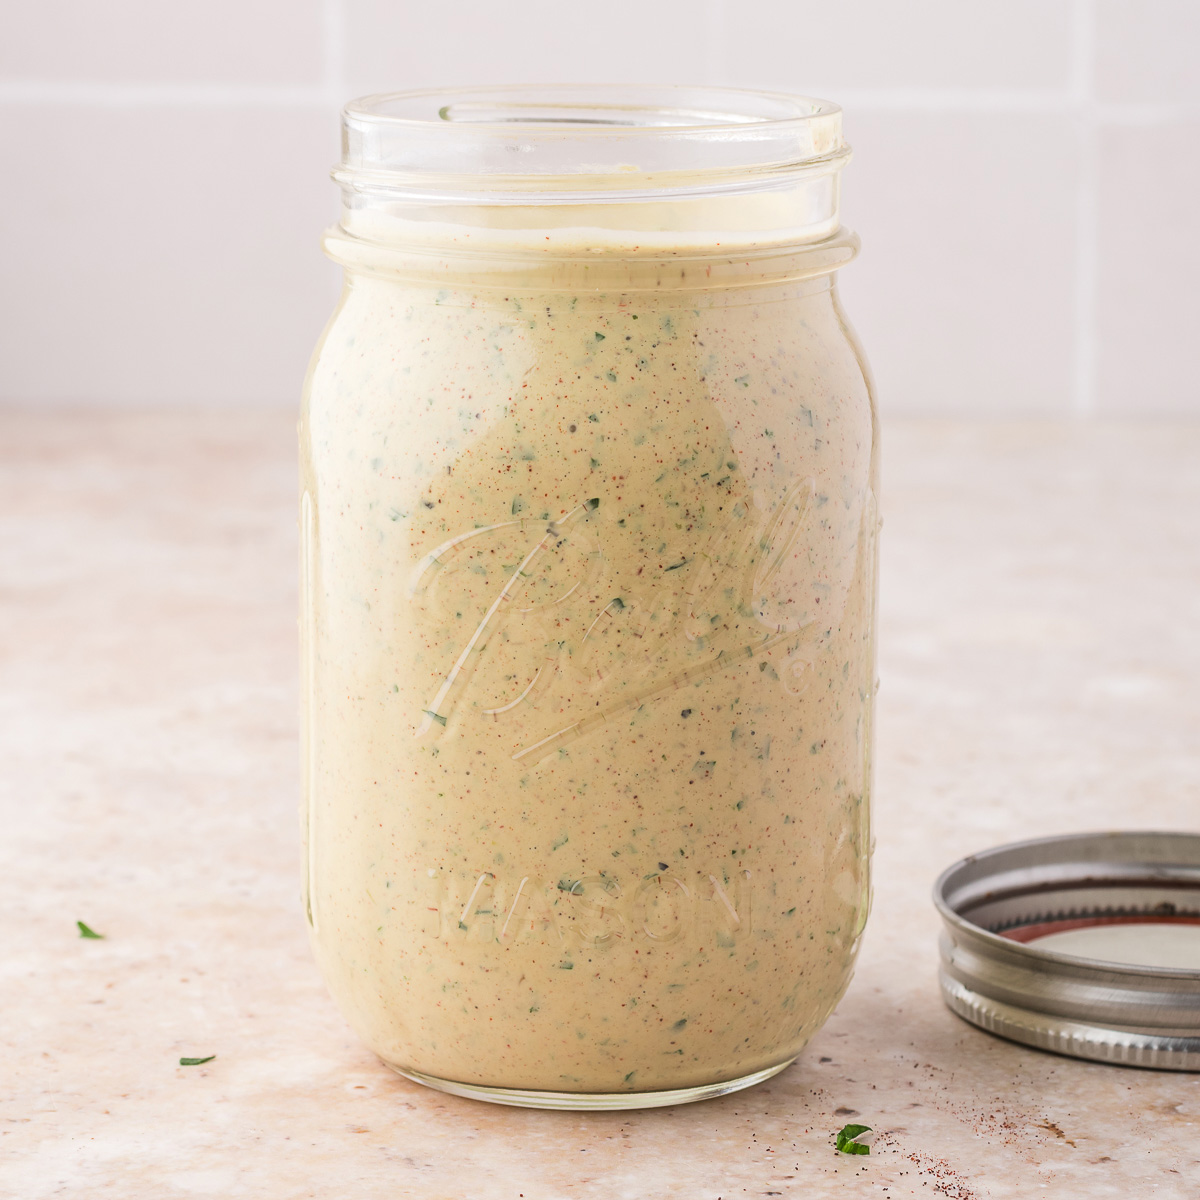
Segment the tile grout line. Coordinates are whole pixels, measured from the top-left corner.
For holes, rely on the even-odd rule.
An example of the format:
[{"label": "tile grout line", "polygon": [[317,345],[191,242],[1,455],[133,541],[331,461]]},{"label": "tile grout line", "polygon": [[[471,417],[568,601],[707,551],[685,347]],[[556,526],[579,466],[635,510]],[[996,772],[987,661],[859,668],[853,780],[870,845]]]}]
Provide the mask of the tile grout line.
[{"label": "tile grout line", "polygon": [[1098,196],[1098,137],[1101,115],[1095,96],[1094,71],[1096,44],[1096,18],[1094,0],[1074,0],[1072,12],[1072,32],[1070,84],[1075,116],[1079,177],[1077,184],[1075,210],[1072,375],[1071,413],[1078,419],[1095,416],[1097,405],[1096,391],[1098,342],[1097,320],[1099,263]]},{"label": "tile grout line", "polygon": [[120,84],[59,81],[0,81],[0,104],[110,108],[178,108],[207,109],[245,108],[264,109],[300,109],[323,108],[328,104],[326,85],[283,86],[244,84],[206,84],[154,83]]},{"label": "tile grout line", "polygon": [[[121,83],[42,80],[0,81],[0,105],[72,105],[118,108],[142,107],[247,108],[310,108],[344,104],[344,29],[341,0],[324,0],[332,45],[325,50],[320,83],[294,86],[216,83]],[[808,94],[832,97],[845,109],[876,112],[986,114],[996,115],[1028,113],[1078,114],[1083,106],[1071,91],[963,89],[866,89],[817,84],[805,89]],[[1090,97],[1085,104],[1095,126],[1148,126],[1200,119],[1200,103],[1138,103],[1104,104]],[[723,0],[709,0],[705,75],[723,74]]]}]

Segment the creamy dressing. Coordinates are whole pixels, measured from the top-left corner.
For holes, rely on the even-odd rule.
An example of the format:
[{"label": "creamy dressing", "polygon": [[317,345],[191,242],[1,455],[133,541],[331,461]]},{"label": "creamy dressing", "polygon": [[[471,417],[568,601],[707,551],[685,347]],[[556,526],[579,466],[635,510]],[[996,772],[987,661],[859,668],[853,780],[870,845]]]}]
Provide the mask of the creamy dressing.
[{"label": "creamy dressing", "polygon": [[354,272],[314,363],[302,425],[307,903],[316,953],[333,994],[363,1039],[389,1064],[460,1083],[556,1091],[621,1092],[678,1088],[743,1076],[794,1057],[845,990],[866,913],[873,655],[876,436],[868,385],[828,276],[757,281],[750,261],[677,246],[679,261],[561,236],[549,260],[520,259],[502,286],[468,287],[450,255],[395,274]]}]

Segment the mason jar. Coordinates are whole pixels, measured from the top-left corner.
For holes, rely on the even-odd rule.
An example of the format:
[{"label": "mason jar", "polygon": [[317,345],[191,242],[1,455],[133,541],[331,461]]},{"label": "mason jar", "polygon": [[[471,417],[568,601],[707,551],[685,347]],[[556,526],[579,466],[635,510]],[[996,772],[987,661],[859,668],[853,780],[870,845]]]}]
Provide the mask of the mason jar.
[{"label": "mason jar", "polygon": [[855,256],[858,240],[838,223],[839,172],[848,158],[838,106],[810,98],[712,89],[560,86],[415,92],[367,97],[344,110],[341,220],[323,242],[346,285],[309,368],[300,427],[301,466],[304,903],[316,957],[335,1000],[360,1037],[389,1066],[413,1080],[476,1098],[547,1107],[620,1108],[695,1100],[760,1082],[791,1063],[846,989],[867,913],[875,625],[878,437],[869,372],[839,300],[835,272]]}]

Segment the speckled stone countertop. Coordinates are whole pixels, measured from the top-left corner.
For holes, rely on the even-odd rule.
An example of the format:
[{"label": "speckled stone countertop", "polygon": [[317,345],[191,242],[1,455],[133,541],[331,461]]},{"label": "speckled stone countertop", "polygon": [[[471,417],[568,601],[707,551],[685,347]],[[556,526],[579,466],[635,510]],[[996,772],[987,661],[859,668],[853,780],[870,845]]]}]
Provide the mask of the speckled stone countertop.
[{"label": "speckled stone countertop", "polygon": [[[875,905],[856,976],[841,1007],[793,1068],[753,1091],[673,1110],[589,1115],[511,1110],[444,1096],[395,1077],[359,1046],[328,998],[309,955],[298,900],[293,421],[289,413],[0,413],[0,729],[2,764],[0,1195],[17,1198],[452,1197],[513,1200],[869,1196],[979,1197],[1200,1197],[1200,1077],[1077,1063],[996,1040],[951,1016],[938,997],[932,879],[961,854],[1031,835],[1113,827],[1200,828],[1200,426],[901,423],[886,425]],[[831,1135],[850,1119],[881,1131],[870,1157],[837,1156]],[[179,1057],[213,1055],[207,1065],[180,1068]],[[81,940],[77,918],[108,936]]]}]

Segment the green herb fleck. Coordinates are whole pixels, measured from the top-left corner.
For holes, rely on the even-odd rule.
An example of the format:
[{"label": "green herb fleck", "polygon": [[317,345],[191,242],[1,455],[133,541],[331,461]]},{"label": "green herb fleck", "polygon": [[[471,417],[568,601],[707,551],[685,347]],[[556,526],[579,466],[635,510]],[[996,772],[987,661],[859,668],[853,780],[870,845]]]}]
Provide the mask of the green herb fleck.
[{"label": "green herb fleck", "polygon": [[680,1030],[684,1028],[687,1024],[687,1018],[682,1018],[674,1023],[673,1029]]},{"label": "green herb fleck", "polygon": [[835,1135],[835,1145],[838,1152],[855,1155],[870,1155],[869,1145],[856,1141],[862,1134],[871,1132],[871,1127],[859,1124],[847,1124]]},{"label": "green herb fleck", "polygon": [[636,1069],[631,1071],[624,1076],[624,1082],[628,1083],[631,1082],[636,1074]]},{"label": "green herb fleck", "polygon": [[691,560],[686,559],[665,568],[665,571],[669,572],[680,568],[686,565]]},{"label": "green herb fleck", "polygon": [[106,936],[95,931],[82,921],[78,920],[76,921],[79,931],[79,937],[86,939],[95,939],[102,940]]},{"label": "green herb fleck", "polygon": [[525,501],[519,496],[512,499],[511,510],[511,514],[516,515],[523,511],[526,506]]},{"label": "green herb fleck", "polygon": [[444,727],[447,725],[447,717],[439,714],[431,710],[422,710],[423,714],[428,716],[439,723]]},{"label": "green herb fleck", "polygon": [[558,964],[558,969],[569,970],[573,970],[574,964],[569,961],[563,961]]},{"label": "green herb fleck", "polygon": [[181,1057],[179,1060],[179,1066],[193,1066],[205,1064],[215,1059],[216,1055],[215,1054],[205,1057]]},{"label": "green herb fleck", "polygon": [[597,330],[594,335],[596,341],[603,341],[607,336]]}]

